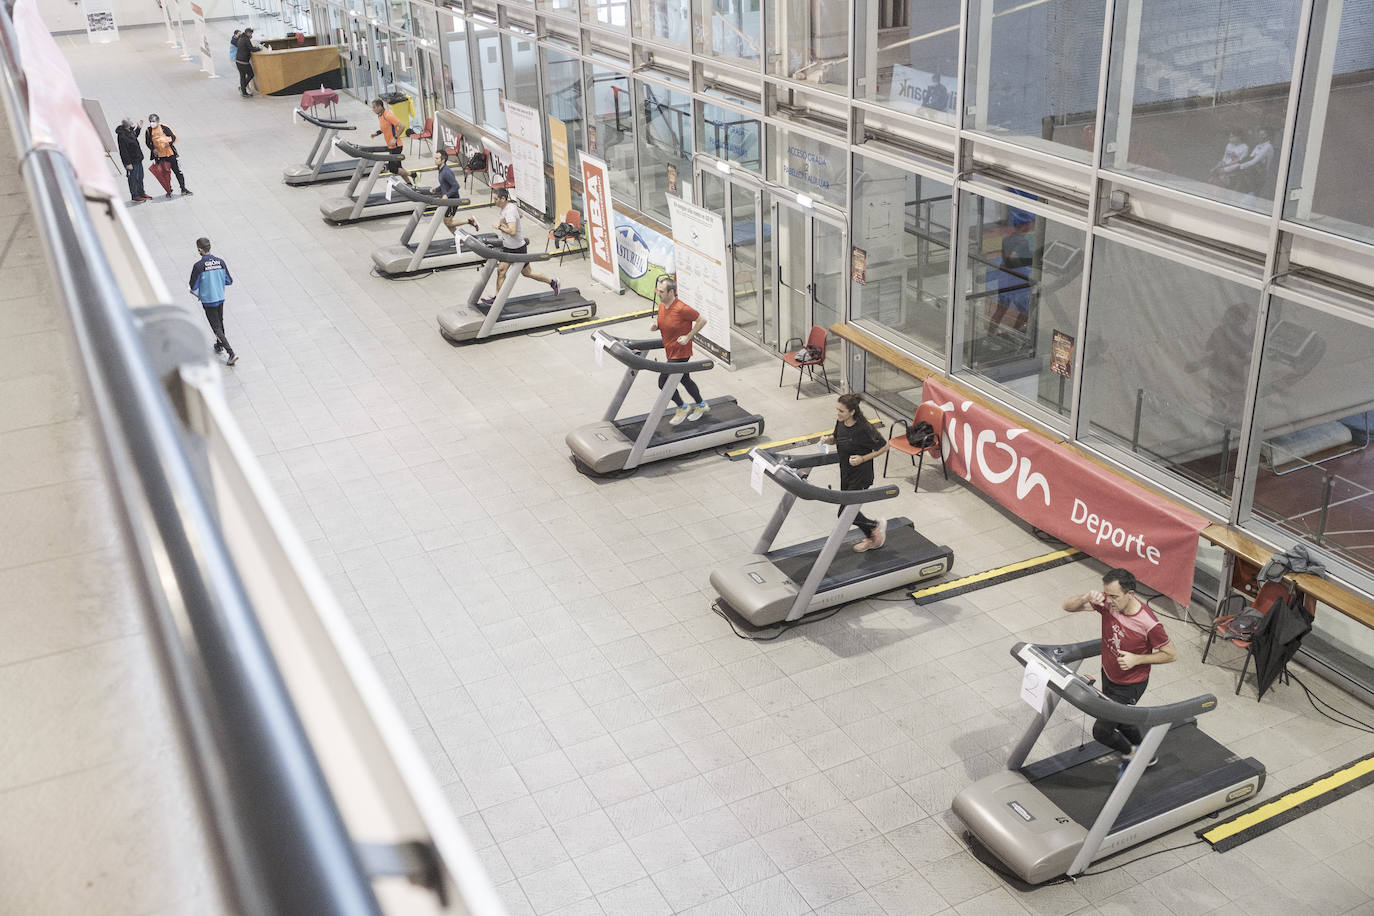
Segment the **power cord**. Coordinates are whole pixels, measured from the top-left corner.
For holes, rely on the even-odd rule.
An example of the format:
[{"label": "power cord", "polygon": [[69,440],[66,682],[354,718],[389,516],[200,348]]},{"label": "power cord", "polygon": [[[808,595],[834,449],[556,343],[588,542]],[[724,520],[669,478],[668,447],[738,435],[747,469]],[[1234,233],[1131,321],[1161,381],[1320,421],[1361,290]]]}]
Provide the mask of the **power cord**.
[{"label": "power cord", "polygon": [[837,607],[822,615],[804,617],[796,621],[780,623],[770,631],[762,631],[760,635],[751,635],[740,631],[733,620],[726,614],[718,601],[712,603],[711,610],[727,622],[733,632],[738,638],[756,642],[766,642],[776,640],[790,630],[802,625],[819,622],[834,616],[843,609],[844,605]]},{"label": "power cord", "polygon": [[[1287,676],[1298,684],[1315,710],[1323,716],[1337,723],[1363,732],[1374,733],[1374,726],[1350,714],[1343,712],[1318,696],[1296,675],[1290,672]],[[1338,716],[1351,721],[1344,721],[1336,716]],[[1331,710],[1329,714],[1322,707]]]}]

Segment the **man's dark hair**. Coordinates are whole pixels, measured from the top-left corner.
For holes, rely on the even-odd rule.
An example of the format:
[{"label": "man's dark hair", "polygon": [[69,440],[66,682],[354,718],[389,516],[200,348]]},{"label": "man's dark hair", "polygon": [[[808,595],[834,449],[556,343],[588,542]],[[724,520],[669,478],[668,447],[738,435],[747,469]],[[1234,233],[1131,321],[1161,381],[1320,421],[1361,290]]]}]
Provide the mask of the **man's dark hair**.
[{"label": "man's dark hair", "polygon": [[1131,572],[1123,568],[1111,568],[1104,573],[1102,580],[1103,586],[1116,582],[1124,593],[1134,592],[1137,587],[1137,580]]},{"label": "man's dark hair", "polygon": [[211,250],[211,241],[206,237],[201,237],[196,240],[196,244],[199,251],[203,253],[209,253]]},{"label": "man's dark hair", "polygon": [[381,106],[385,109],[385,106],[381,98],[375,98],[369,103],[373,106]]},{"label": "man's dark hair", "polygon": [[509,191],[505,188],[497,188],[494,192],[495,199],[507,200],[510,196]]}]

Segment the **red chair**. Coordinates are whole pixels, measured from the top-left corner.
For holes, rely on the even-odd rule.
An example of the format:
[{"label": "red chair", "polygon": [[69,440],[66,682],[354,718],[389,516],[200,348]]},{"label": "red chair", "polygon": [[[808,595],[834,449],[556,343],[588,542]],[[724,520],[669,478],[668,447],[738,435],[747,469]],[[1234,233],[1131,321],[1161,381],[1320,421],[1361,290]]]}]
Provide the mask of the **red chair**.
[{"label": "red chair", "polygon": [[802,344],[802,338],[791,338],[787,342],[782,355],[783,365],[780,369],[779,387],[782,386],[786,369],[789,365],[799,370],[796,399],[799,399],[803,375],[809,373],[814,382],[816,368],[820,369],[827,393],[830,391],[825,363],[827,344],[827,332],[823,326],[812,326],[806,341],[807,347],[815,350],[819,355],[812,358],[799,359],[797,353]]},{"label": "red chair", "polygon": [[[900,420],[893,424],[889,431],[889,452],[885,455],[884,466],[884,477],[887,477],[888,461],[892,450],[908,455],[916,469],[916,479],[913,493],[919,490],[920,475],[925,455],[933,451],[939,457],[944,477],[948,481],[948,473],[942,451],[945,414],[941,408],[934,404],[922,403],[917,408],[910,424]],[[914,446],[909,443],[906,434],[907,430],[923,421],[929,423],[934,433],[933,443],[926,446]],[[903,426],[901,435],[892,435],[898,426]]]},{"label": "red chair", "polygon": [[[1270,611],[1280,602],[1290,599],[1293,594],[1293,588],[1282,580],[1262,583],[1251,604],[1246,606],[1247,595],[1237,593],[1229,595],[1222,600],[1214,617],[1202,658],[1205,663],[1212,644],[1218,637],[1231,641],[1233,645],[1247,652],[1237,681],[1236,696],[1240,693],[1254,650],[1254,639]],[[1239,609],[1228,612],[1231,607]]]},{"label": "red chair", "polygon": [[515,182],[513,166],[507,166],[503,177],[491,179],[489,182],[490,202],[494,202],[494,194],[495,190],[505,188],[503,189],[511,190],[515,188]]},{"label": "red chair", "polygon": [[[580,211],[574,209],[568,211],[563,222],[575,231],[561,236],[555,235],[555,230],[550,230],[546,242],[545,253],[549,250],[550,244],[553,245],[555,253],[561,256],[574,251],[580,251],[585,259],[587,249]],[[571,247],[577,242],[577,248]]]},{"label": "red chair", "polygon": [[419,132],[412,132],[409,138],[412,144],[412,153],[415,153],[414,144],[419,143],[422,150],[425,141],[432,141],[433,135],[433,116],[425,118],[423,130]]}]

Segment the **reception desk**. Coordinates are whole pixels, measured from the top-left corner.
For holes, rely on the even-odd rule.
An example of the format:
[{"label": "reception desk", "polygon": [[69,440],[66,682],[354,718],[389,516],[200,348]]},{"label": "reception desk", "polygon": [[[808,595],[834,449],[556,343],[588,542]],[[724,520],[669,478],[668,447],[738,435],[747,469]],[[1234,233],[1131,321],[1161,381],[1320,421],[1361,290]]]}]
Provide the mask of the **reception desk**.
[{"label": "reception desk", "polygon": [[335,89],[342,89],[342,74],[339,48],[335,46],[306,47],[278,50],[264,50],[253,54],[251,58],[259,91],[263,94],[278,96],[296,95],[307,89],[323,87]]}]

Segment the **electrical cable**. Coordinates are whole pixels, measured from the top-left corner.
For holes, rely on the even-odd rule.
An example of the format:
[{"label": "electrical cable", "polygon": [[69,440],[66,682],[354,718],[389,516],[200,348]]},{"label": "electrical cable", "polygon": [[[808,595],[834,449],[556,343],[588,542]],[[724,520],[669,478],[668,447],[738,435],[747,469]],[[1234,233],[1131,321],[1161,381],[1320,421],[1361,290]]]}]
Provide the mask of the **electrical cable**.
[{"label": "electrical cable", "polygon": [[756,642],[766,642],[776,640],[790,630],[802,625],[819,622],[834,616],[843,609],[844,605],[837,607],[822,615],[805,617],[797,620],[778,624],[770,635],[753,636],[746,633],[741,633],[733,621],[720,606],[720,601],[712,602],[711,608],[717,615],[724,619],[738,638]]},{"label": "electrical cable", "polygon": [[1121,869],[1135,863],[1164,853],[1176,851],[1205,843],[1207,841],[1200,839],[1195,840],[1176,846],[1154,851],[1108,868],[1092,871],[1083,871],[1079,877],[1097,876]]},{"label": "electrical cable", "polygon": [[[1343,712],[1318,696],[1303,682],[1296,675],[1289,672],[1288,677],[1299,684],[1313,708],[1323,716],[1339,724],[1364,732],[1374,733],[1374,726],[1348,713]],[[1335,717],[1340,716],[1352,721],[1347,722]],[[1332,711],[1329,713],[1322,709],[1323,706]]]}]

